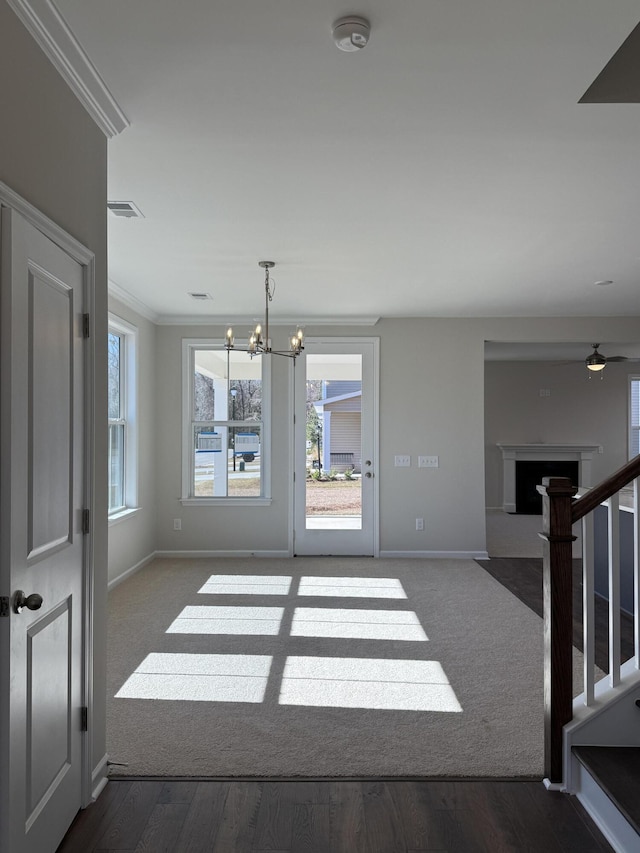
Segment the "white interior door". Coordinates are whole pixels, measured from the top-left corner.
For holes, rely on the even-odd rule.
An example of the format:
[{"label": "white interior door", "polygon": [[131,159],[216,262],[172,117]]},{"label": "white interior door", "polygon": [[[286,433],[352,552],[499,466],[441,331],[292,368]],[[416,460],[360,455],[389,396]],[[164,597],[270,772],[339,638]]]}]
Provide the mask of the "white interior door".
[{"label": "white interior door", "polygon": [[358,338],[344,339],[311,339],[305,339],[305,350],[295,364],[295,476],[294,553],[298,555],[377,555],[377,436],[378,340]]},{"label": "white interior door", "polygon": [[[3,470],[0,486],[0,589],[7,614],[1,618],[0,687],[1,740],[0,797],[0,849],[5,853],[48,853],[55,850],[82,803],[82,654],[84,544],[82,531],[84,434],[82,317],[84,297],[84,268],[16,212],[2,208],[0,306],[1,329],[0,346],[0,444]],[[21,607],[21,591],[27,604]]]}]

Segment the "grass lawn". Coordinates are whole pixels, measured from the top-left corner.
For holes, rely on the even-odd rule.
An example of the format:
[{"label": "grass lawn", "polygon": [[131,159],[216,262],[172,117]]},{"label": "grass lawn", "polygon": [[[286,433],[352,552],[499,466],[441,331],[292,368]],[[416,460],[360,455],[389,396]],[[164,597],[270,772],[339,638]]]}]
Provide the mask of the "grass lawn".
[{"label": "grass lawn", "polygon": [[[318,481],[311,479],[306,480],[306,510],[308,516],[321,515],[356,516],[361,515],[361,483],[359,479],[350,480]],[[228,497],[258,497],[260,493],[260,477],[235,478],[231,475],[228,481]],[[213,496],[213,478],[200,480],[196,484],[195,496]]]}]

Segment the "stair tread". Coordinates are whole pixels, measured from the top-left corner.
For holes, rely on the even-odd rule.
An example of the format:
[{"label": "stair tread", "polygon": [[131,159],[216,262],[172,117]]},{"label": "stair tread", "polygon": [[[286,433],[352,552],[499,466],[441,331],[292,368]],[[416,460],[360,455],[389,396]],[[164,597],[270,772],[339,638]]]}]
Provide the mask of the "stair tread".
[{"label": "stair tread", "polygon": [[597,782],[638,834],[640,834],[640,747],[573,746],[573,753]]}]

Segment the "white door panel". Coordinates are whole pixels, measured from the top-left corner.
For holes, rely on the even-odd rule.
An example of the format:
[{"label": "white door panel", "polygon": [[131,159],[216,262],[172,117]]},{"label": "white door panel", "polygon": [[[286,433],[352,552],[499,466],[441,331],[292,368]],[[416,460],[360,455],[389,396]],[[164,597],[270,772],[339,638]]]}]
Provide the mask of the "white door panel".
[{"label": "white door panel", "polygon": [[[297,360],[295,370],[295,468],[294,553],[298,555],[378,555],[377,519],[377,442],[378,340],[361,338],[339,339],[312,339],[305,339],[305,352]],[[306,435],[308,411],[312,405],[312,396],[320,425],[320,446]],[[308,475],[313,470],[323,472],[340,471],[340,479],[327,483],[316,483]],[[351,479],[342,479],[344,468],[354,471]]]},{"label": "white door panel", "polygon": [[[84,436],[82,318],[84,295],[84,268],[14,211],[2,208],[2,272],[0,304],[2,318],[0,403],[2,408],[0,435],[4,471],[0,486],[2,586],[11,596],[10,616],[0,619],[2,635],[0,702],[2,729],[0,783],[0,815],[3,819],[0,848],[5,853],[53,853],[82,803],[81,720],[83,659],[82,636],[84,548],[82,528]],[[18,591],[42,596],[41,607],[13,612]]]}]

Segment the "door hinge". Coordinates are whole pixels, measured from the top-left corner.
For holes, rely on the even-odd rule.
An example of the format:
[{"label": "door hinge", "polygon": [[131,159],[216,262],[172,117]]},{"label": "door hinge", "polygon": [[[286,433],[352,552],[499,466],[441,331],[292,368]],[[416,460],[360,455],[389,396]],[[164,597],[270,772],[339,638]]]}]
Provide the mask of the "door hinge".
[{"label": "door hinge", "polygon": [[10,610],[10,597],[0,596],[0,617],[5,617],[9,616]]},{"label": "door hinge", "polygon": [[82,514],[82,534],[90,534],[90,509],[83,509]]},{"label": "door hinge", "polygon": [[81,731],[85,732],[88,731],[88,706],[84,706],[80,708],[81,716]]},{"label": "door hinge", "polygon": [[83,338],[90,338],[90,314],[86,313],[83,316],[82,326],[83,330],[82,335],[83,333]]}]

